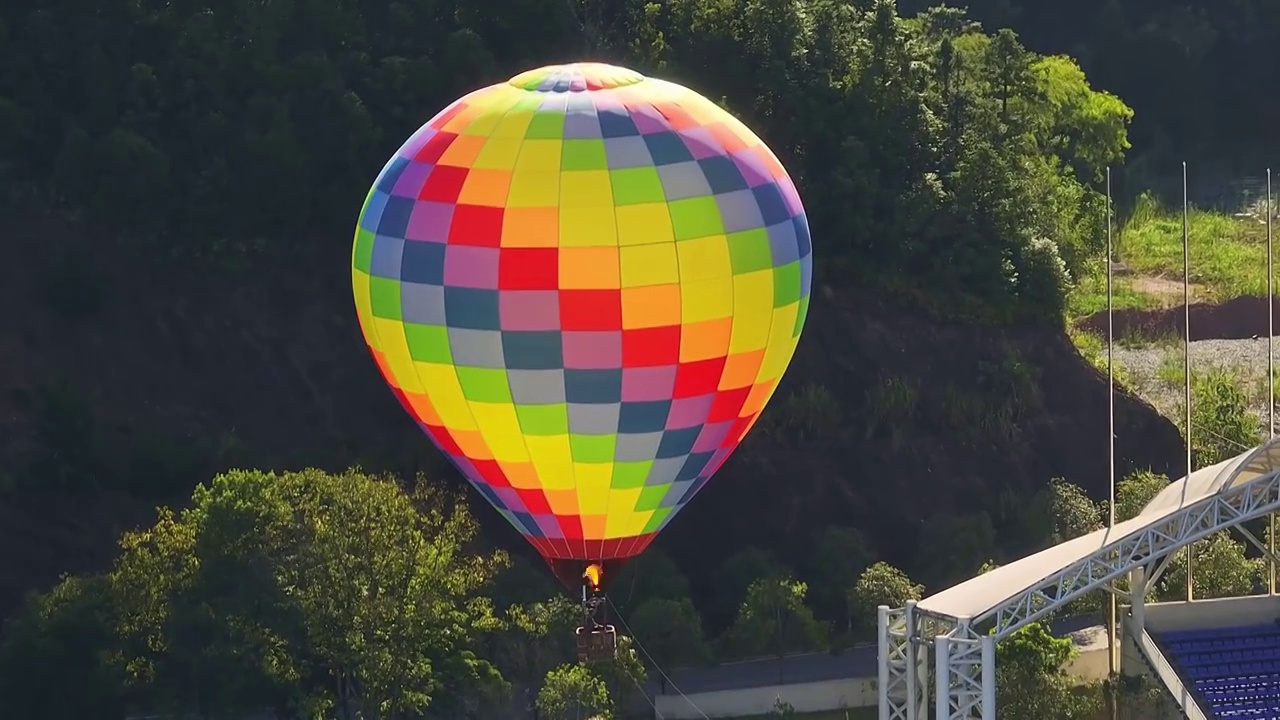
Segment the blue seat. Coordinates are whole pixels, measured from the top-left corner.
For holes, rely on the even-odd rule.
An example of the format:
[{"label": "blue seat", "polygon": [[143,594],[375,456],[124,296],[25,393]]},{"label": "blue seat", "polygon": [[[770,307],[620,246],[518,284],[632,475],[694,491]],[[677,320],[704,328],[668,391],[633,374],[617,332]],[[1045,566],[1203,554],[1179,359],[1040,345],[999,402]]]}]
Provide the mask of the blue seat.
[{"label": "blue seat", "polygon": [[1197,629],[1156,634],[1156,639],[1168,659],[1198,697],[1203,708],[1219,719],[1280,718],[1280,624],[1269,623],[1225,628]]}]

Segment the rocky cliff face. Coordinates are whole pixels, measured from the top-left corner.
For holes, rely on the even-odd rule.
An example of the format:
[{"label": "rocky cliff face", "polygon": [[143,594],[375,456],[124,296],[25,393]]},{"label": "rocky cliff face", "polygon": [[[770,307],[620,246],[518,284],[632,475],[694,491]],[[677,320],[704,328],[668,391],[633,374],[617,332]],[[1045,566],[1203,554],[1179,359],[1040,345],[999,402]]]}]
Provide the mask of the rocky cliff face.
[{"label": "rocky cliff face", "polygon": [[[246,258],[251,268],[224,269],[205,261],[163,262],[148,251],[43,219],[20,219],[0,239],[5,256],[21,260],[0,267],[0,458],[0,612],[6,612],[27,590],[45,585],[62,573],[106,566],[120,531],[147,522],[156,503],[182,502],[192,485],[229,466],[276,468],[363,466],[458,480],[387,392],[360,339],[348,288],[345,241],[333,239],[332,264],[317,268]],[[711,563],[748,544],[769,546],[794,563],[805,557],[813,530],[828,524],[860,527],[889,561],[908,562],[919,527],[931,517],[1001,507],[997,517],[1019,512],[1017,501],[1057,475],[1106,495],[1106,382],[1057,331],[938,325],[846,292],[819,289],[797,358],[766,416],[723,471],[671,526],[660,543],[685,564]],[[1116,402],[1120,471],[1140,467],[1165,472],[1177,464],[1182,445],[1176,429],[1139,400],[1124,396]],[[519,542],[492,513],[480,511],[499,543]]]}]

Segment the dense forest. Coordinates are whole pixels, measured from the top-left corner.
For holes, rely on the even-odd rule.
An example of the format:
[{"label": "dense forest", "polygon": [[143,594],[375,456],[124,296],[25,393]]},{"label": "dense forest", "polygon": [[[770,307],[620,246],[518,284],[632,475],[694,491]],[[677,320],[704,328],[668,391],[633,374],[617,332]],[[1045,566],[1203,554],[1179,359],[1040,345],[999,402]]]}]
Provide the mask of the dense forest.
[{"label": "dense forest", "polygon": [[[1126,163],[1162,168],[1173,152],[1232,155],[1267,143],[1272,101],[1256,89],[1273,74],[1277,3],[975,2],[969,10],[887,0],[302,0],[223,3],[13,0],[0,7],[0,200],[10,221],[1,237],[0,298],[11,311],[0,323],[0,526],[0,612],[12,614],[0,646],[0,687],[16,717],[123,717],[127,712],[194,709],[211,718],[267,706],[279,717],[511,718],[512,685],[534,686],[544,719],[602,710],[623,714],[643,677],[667,666],[844,646],[868,638],[876,604],[901,602],[1025,551],[1096,528],[1104,515],[1092,499],[1106,476],[1096,427],[1106,388],[1064,335],[1069,292],[1103,260],[1104,169]],[[607,60],[685,84],[724,104],[767,140],[797,181],[810,217],[818,267],[811,323],[785,387],[736,457],[650,554],[626,570],[621,608],[645,649],[624,642],[619,661],[595,672],[564,665],[575,612],[511,533],[469,494],[378,383],[355,329],[346,274],[351,229],[370,180],[401,141],[456,96],[538,64],[584,58]],[[1072,692],[1061,668],[1071,650],[1034,627],[1003,651],[1001,703],[1007,718],[1088,718],[1094,699]],[[1117,404],[1126,512],[1135,512],[1181,458],[1177,428],[1128,395]],[[1249,586],[1262,570],[1233,546],[1206,544],[1198,550],[1222,561],[1202,592],[1224,596]],[[1232,453],[1225,446],[1196,453],[1201,464]]]},{"label": "dense forest", "polygon": [[[10,4],[5,11],[5,179],[17,201],[37,203],[127,234],[137,242],[182,258],[278,252],[293,257],[340,257],[346,240],[340,232],[389,149],[458,94],[532,64],[572,55],[617,60],[721,98],[766,138],[801,185],[828,281],[884,288],[938,310],[994,318],[1051,317],[1059,313],[1067,276],[1101,246],[1096,194],[1085,186],[1123,155],[1131,110],[1114,96],[1093,91],[1075,60],[1030,53],[1008,29],[987,36],[959,10],[936,9],[902,20],[891,3],[779,2],[568,3],[552,0],[479,10],[467,3],[316,2],[245,4],[210,9],[114,3],[79,12],[74,6]],[[732,72],[725,72],[724,57],[741,58]]]}]

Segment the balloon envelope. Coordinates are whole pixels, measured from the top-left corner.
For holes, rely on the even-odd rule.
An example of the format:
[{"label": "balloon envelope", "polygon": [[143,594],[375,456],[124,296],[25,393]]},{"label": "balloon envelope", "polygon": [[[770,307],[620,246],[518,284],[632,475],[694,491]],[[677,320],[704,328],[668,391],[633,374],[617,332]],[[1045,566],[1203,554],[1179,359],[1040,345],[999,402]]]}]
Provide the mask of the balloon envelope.
[{"label": "balloon envelope", "polygon": [[742,122],[691,89],[608,65],[576,64],[536,69],[462,97],[418,130],[384,167],[364,203],[354,241],[352,279],[361,328],[379,367],[405,408],[484,496],[549,560],[622,560],[640,552],[721,466],[765,407],[793,354],[808,308],[812,270],[809,228],[797,190],[775,155]]}]

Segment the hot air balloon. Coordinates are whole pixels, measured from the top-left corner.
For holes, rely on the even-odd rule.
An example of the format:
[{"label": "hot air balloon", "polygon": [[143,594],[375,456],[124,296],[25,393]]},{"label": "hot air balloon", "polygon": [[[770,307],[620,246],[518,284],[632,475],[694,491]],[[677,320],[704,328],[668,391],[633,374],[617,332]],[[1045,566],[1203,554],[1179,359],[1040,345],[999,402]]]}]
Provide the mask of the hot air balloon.
[{"label": "hot air balloon", "polygon": [[459,98],[414,133],[386,164],[369,192],[358,220],[351,263],[354,295],[363,335],[384,377],[406,410],[475,487],[545,557],[562,582],[582,586],[588,634],[613,634],[595,620],[613,567],[642,551],[718,470],[761,414],[793,355],[808,309],[812,272],[811,237],[798,191],[779,161],[760,139],[724,109],[686,87],[608,64],[582,63],[537,68]]}]

